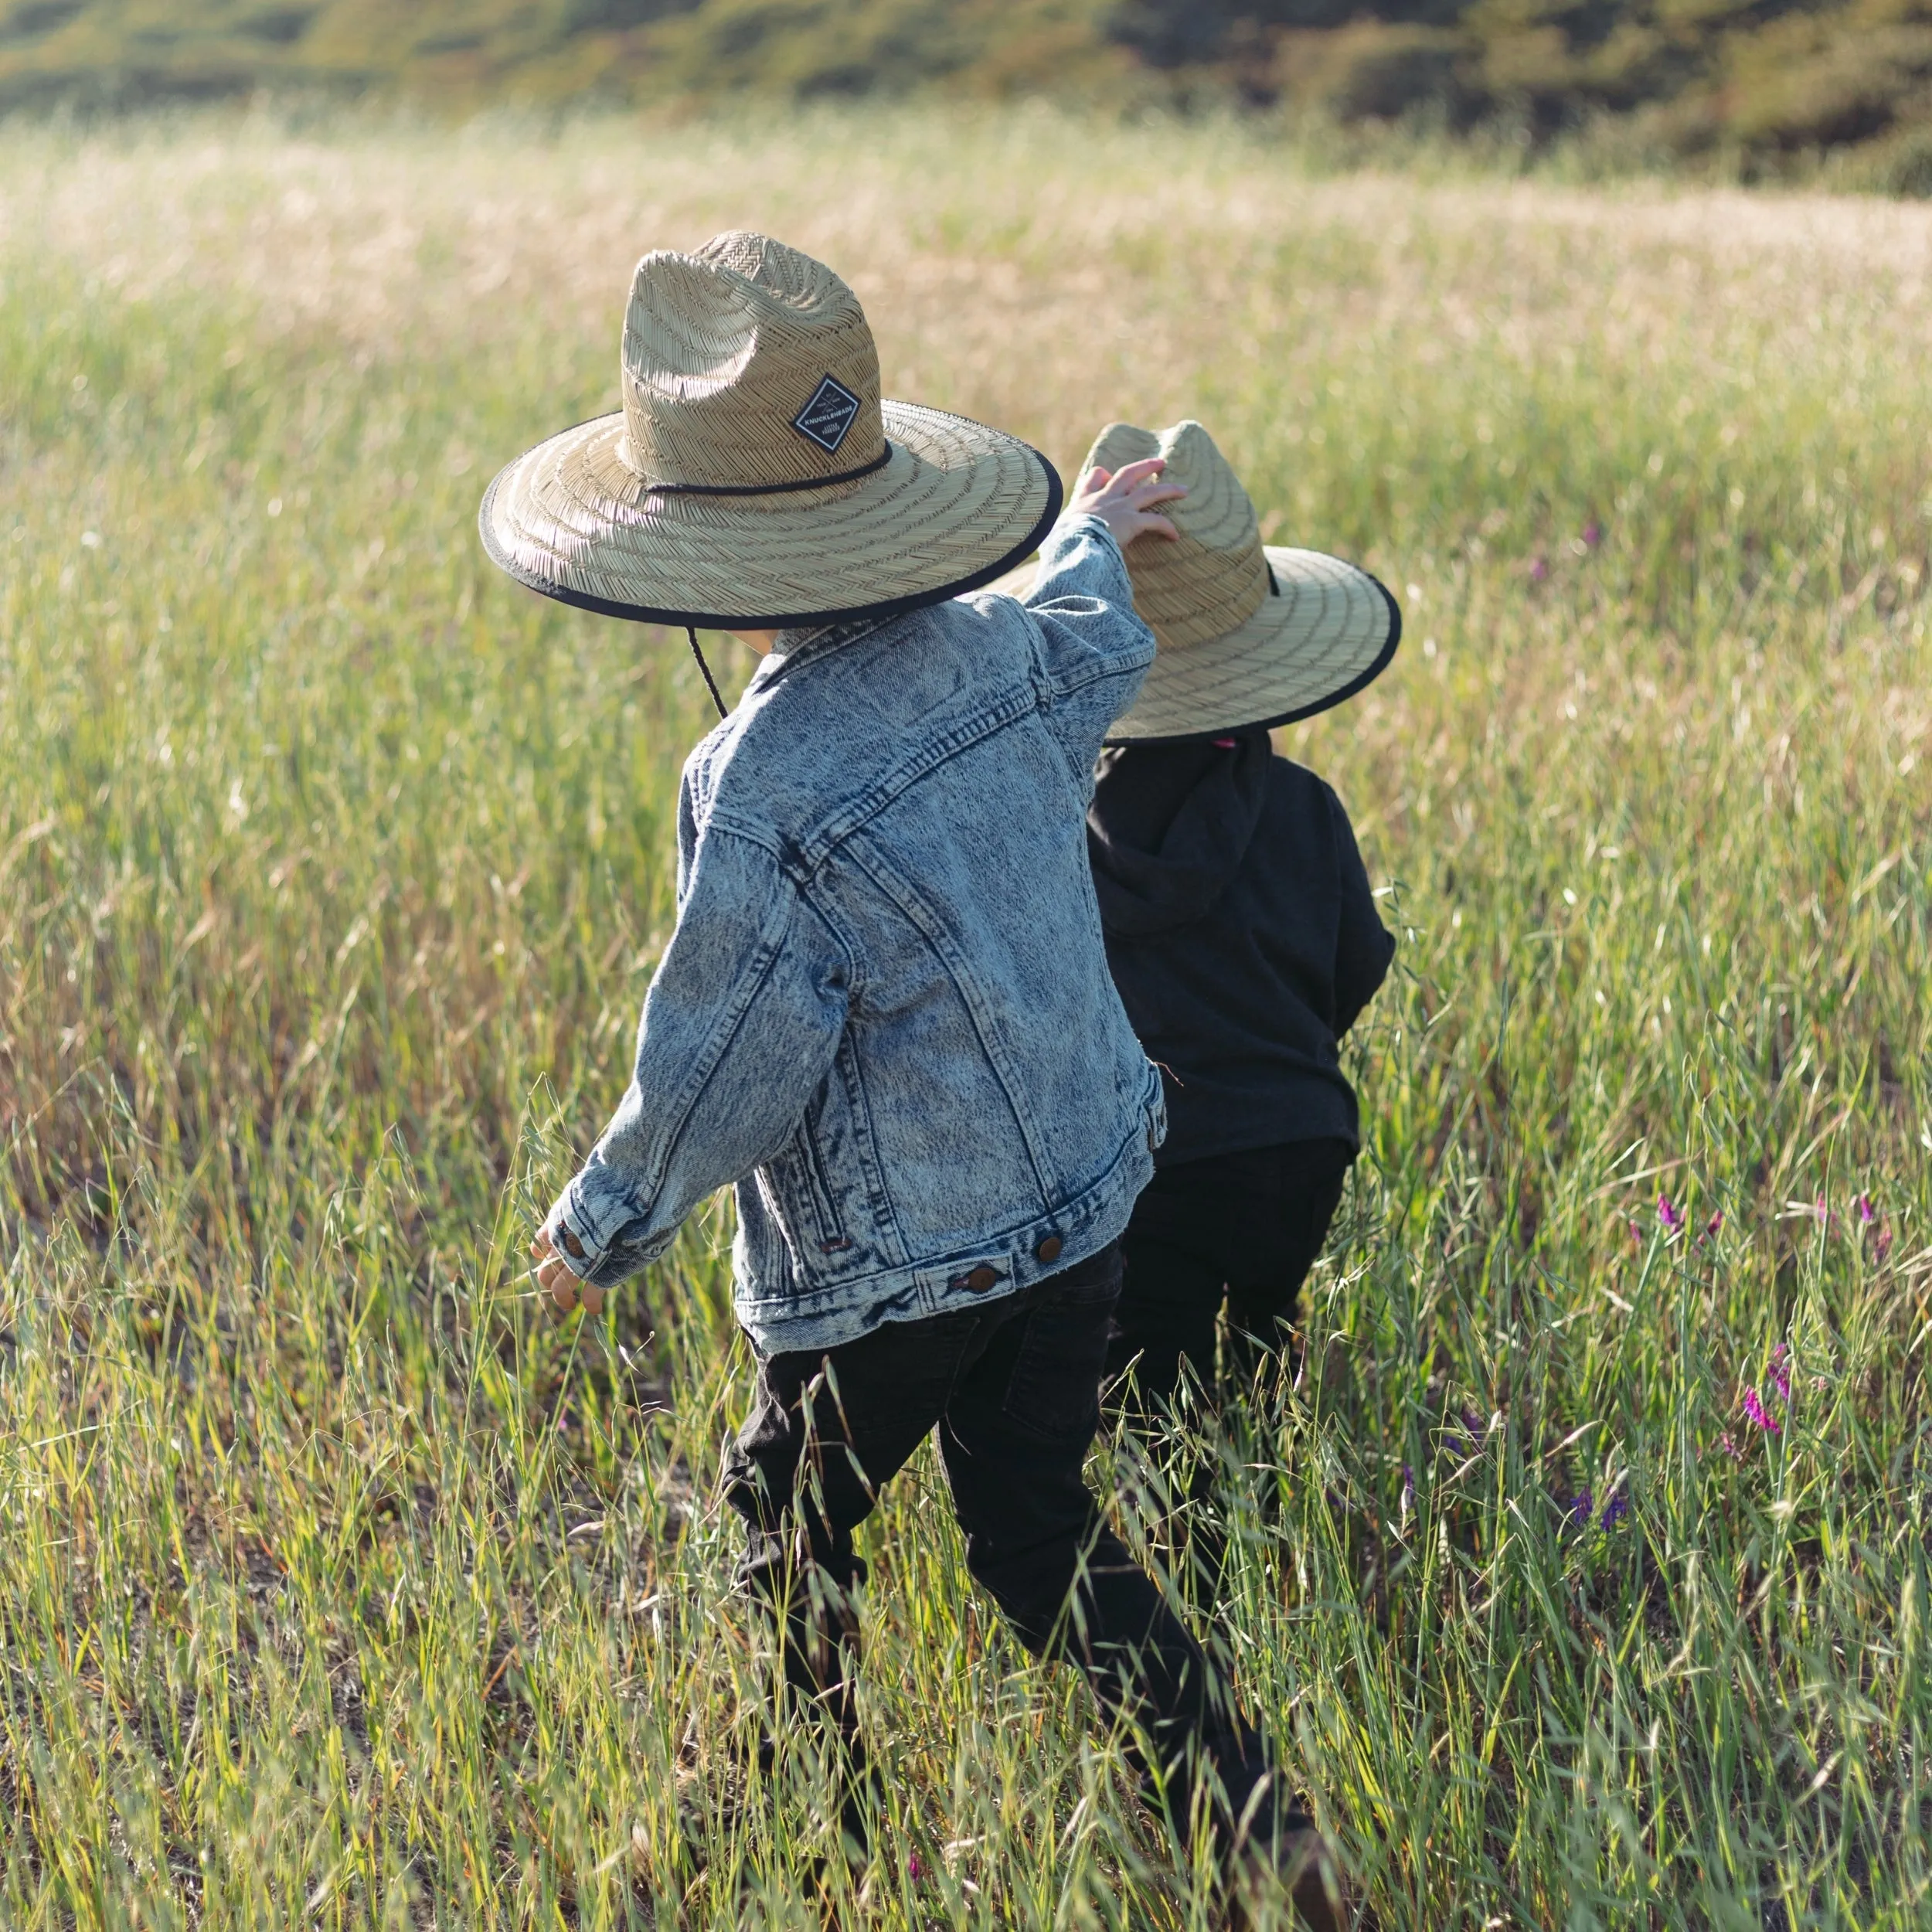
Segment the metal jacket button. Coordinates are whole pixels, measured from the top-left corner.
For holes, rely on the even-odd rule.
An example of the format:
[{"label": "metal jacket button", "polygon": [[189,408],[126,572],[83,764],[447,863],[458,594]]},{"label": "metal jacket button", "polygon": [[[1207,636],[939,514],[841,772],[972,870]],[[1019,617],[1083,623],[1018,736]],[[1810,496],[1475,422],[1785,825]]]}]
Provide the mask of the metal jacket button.
[{"label": "metal jacket button", "polygon": [[1049,1264],[1056,1260],[1062,1250],[1063,1246],[1062,1238],[1056,1234],[1049,1234],[1041,1240],[1034,1250],[1037,1260],[1043,1263]]},{"label": "metal jacket button", "polygon": [[985,1293],[995,1285],[998,1277],[997,1272],[991,1265],[981,1264],[970,1271],[965,1277],[967,1287],[975,1293]]}]

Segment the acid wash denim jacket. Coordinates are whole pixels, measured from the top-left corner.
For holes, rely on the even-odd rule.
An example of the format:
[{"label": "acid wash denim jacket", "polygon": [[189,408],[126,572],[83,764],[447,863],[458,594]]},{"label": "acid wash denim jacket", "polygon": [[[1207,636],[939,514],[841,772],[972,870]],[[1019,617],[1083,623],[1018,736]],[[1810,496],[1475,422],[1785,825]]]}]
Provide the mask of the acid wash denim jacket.
[{"label": "acid wash denim jacket", "polygon": [[1160,1080],[1132,1032],[1109,975],[1087,853],[1084,818],[1103,734],[1133,699],[1154,652],[1113,536],[1095,518],[1065,519],[1048,539],[1027,605],[988,591],[887,620],[783,633],[736,709],[696,747],[684,769],[679,818],[678,923],[647,995],[631,1083],[600,1140],[547,1219],[553,1241],[580,1277],[607,1287],[657,1258],[692,1208],[726,1182],[736,1182],[736,1312],[760,1353],[833,1347],[885,1324],[978,1305],[1088,1257],[1122,1232],[1165,1128]]}]

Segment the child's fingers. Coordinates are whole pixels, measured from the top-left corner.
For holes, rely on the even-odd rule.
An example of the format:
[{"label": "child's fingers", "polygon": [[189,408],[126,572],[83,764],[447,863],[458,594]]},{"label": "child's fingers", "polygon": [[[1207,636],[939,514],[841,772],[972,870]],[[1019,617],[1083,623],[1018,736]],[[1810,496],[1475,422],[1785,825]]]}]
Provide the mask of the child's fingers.
[{"label": "child's fingers", "polygon": [[1103,466],[1096,465],[1084,474],[1079,486],[1080,494],[1091,493],[1104,488],[1111,479],[1112,474]]},{"label": "child's fingers", "polygon": [[536,1272],[539,1287],[547,1298],[555,1317],[559,1319],[577,1308],[580,1295],[577,1279],[562,1259],[553,1257],[539,1267]]},{"label": "child's fingers", "polygon": [[1130,491],[1143,482],[1158,475],[1165,468],[1165,458],[1157,456],[1139,460],[1123,466],[1114,473],[1111,480],[1117,488]]},{"label": "child's fingers", "polygon": [[579,1308],[594,1317],[601,1313],[606,1297],[605,1289],[580,1281],[562,1259],[548,1249],[547,1241],[543,1247],[551,1256],[536,1270],[536,1277],[547,1310],[554,1321],[560,1321]]},{"label": "child's fingers", "polygon": [[1136,536],[1152,534],[1167,540],[1179,541],[1179,532],[1169,519],[1154,514],[1142,514],[1138,517]]},{"label": "child's fingers", "polygon": [[1185,486],[1163,481],[1152,481],[1138,488],[1132,494],[1132,501],[1137,509],[1142,509],[1154,504],[1179,498],[1189,494]]}]

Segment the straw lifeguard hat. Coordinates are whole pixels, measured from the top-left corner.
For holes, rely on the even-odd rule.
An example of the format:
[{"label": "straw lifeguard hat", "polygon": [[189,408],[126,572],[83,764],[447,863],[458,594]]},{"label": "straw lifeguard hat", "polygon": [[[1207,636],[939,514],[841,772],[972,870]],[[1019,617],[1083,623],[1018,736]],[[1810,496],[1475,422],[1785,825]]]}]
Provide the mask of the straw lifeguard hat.
[{"label": "straw lifeguard hat", "polygon": [[502,471],[481,508],[481,539],[492,560],[532,589],[581,607],[628,618],[733,628],[771,628],[909,611],[985,584],[1039,544],[1061,505],[1060,480],[1044,456],[1015,437],[942,410],[881,399],[878,353],[858,298],[834,272],[809,256],[755,233],[719,234],[693,253],[653,251],[636,266],[621,340],[621,410],[553,435]]},{"label": "straw lifeguard hat", "polygon": [[[1096,441],[1083,466],[1110,470],[1157,454],[1167,462],[1162,481],[1185,485],[1188,495],[1158,507],[1174,523],[1179,541],[1143,535],[1124,552],[1138,613],[1155,632],[1158,650],[1136,701],[1108,734],[1111,743],[1179,739],[1291,723],[1337,705],[1366,686],[1393,659],[1400,634],[1400,609],[1379,580],[1345,561],[1315,551],[1263,544],[1254,509],[1247,492],[1206,429],[1189,420],[1156,434],[1122,422],[1108,425]],[[1036,567],[1029,564],[996,587],[1019,596],[1031,587]]]}]

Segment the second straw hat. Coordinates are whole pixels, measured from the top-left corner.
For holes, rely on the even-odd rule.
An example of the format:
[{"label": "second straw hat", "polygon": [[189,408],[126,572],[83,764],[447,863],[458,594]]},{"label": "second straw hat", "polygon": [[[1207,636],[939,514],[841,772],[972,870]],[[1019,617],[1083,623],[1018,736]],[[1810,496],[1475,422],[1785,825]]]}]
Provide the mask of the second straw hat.
[{"label": "second straw hat", "polygon": [[[1145,534],[1124,553],[1137,611],[1155,632],[1158,650],[1134,704],[1111,728],[1110,743],[1155,741],[1285,724],[1338,705],[1372,682],[1393,658],[1401,631],[1399,607],[1379,581],[1353,565],[1320,552],[1263,544],[1253,504],[1233,470],[1202,424],[1186,420],[1157,434],[1123,422],[1109,425],[1096,440],[1081,473],[1098,464],[1111,471],[1153,455],[1166,459],[1162,480],[1183,485],[1189,494],[1158,508],[1174,523],[1179,541]],[[1022,596],[1032,582],[1032,566],[1012,573],[997,587]]]},{"label": "second straw hat", "polygon": [[624,320],[621,359],[622,410],[553,435],[506,467],[492,483],[481,509],[481,539],[493,560],[529,587],[572,604],[623,617],[736,628],[770,628],[909,611],[985,583],[1036,546],[1059,512],[1061,485],[1045,457],[1017,438],[951,413],[882,398],[876,347],[856,295],[832,270],[804,253],[754,233],[720,234],[692,253],[654,251],[637,264]]}]

